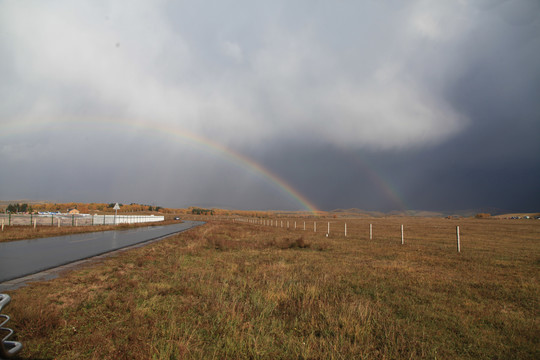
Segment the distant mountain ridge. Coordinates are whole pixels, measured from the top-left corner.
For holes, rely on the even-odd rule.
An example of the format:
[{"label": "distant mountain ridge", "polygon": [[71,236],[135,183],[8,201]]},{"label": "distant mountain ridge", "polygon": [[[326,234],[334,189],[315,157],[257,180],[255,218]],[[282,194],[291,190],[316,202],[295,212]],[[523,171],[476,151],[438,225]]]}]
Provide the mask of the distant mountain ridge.
[{"label": "distant mountain ridge", "polygon": [[352,215],[374,217],[391,216],[407,216],[430,217],[438,217],[455,216],[470,217],[480,213],[486,213],[494,216],[511,213],[515,213],[515,211],[506,210],[492,207],[487,207],[485,208],[480,208],[451,211],[440,211],[418,210],[395,210],[387,212],[373,211],[364,210],[356,208],[342,209],[338,208],[330,211],[329,213],[350,214]]},{"label": "distant mountain ridge", "polygon": [[[471,217],[477,214],[486,213],[494,216],[498,216],[511,214],[532,213],[535,212],[524,212],[520,211],[503,209],[494,207],[485,207],[483,208],[477,208],[452,211],[409,210],[394,210],[386,212],[371,210],[365,210],[357,208],[350,208],[346,209],[340,208],[328,211],[322,211],[322,213],[338,215],[345,217],[349,216],[372,217],[397,216],[437,217],[457,216],[464,217]],[[41,204],[51,204],[55,203],[54,201],[44,200],[19,199],[17,200],[0,200],[0,209],[6,207],[11,204],[26,204],[30,205]],[[199,207],[214,209],[219,209],[233,211],[237,210],[224,205],[207,203],[205,204],[198,204]],[[301,213],[305,212],[309,213],[309,211],[263,210],[252,210],[246,210],[247,211],[267,211],[279,213]],[[189,208],[189,205],[184,208]]]}]

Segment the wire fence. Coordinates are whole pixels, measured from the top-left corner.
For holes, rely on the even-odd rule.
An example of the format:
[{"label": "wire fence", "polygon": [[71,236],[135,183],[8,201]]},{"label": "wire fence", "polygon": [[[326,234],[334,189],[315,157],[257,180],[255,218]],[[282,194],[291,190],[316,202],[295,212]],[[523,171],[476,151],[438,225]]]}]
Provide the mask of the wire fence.
[{"label": "wire fence", "polygon": [[366,240],[372,243],[387,244],[398,244],[419,249],[424,249],[428,248],[461,253],[465,251],[469,253],[473,251],[479,254],[491,254],[502,251],[506,252],[506,256],[512,257],[525,256],[538,253],[540,242],[540,221],[531,219],[526,220],[496,219],[491,220],[481,219],[466,219],[418,218],[396,217],[387,218],[327,219],[277,218],[236,218],[232,221],[262,228],[273,228],[277,231],[294,232],[302,233],[308,236],[321,236],[332,239]]},{"label": "wire fence", "polygon": [[164,216],[144,215],[98,215],[76,214],[0,214],[0,223],[4,226],[88,226],[107,225],[128,224],[154,222],[165,221]]}]

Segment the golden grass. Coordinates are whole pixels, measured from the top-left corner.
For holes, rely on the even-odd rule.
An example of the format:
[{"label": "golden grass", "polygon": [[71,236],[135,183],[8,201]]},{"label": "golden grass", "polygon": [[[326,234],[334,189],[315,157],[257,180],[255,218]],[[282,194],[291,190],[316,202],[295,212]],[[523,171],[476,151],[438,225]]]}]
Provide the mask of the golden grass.
[{"label": "golden grass", "polygon": [[[153,244],[118,255],[99,264],[72,272],[63,277],[10,292],[13,302],[7,309],[18,337],[26,346],[21,358],[106,359],[242,359],[246,358],[269,359],[408,359],[412,358],[473,359],[534,359],[540,357],[539,337],[540,331],[539,308],[540,222],[528,221],[424,219],[420,218],[348,219],[348,238],[338,231],[343,223],[332,218],[330,237],[325,237],[327,220],[319,219],[318,234],[306,224],[308,230],[265,227],[240,223],[214,222]],[[457,254],[455,244],[455,226],[459,224],[462,231],[462,254]],[[401,245],[400,226],[405,224],[405,245]],[[373,223],[374,239],[369,241],[369,223]]]}]

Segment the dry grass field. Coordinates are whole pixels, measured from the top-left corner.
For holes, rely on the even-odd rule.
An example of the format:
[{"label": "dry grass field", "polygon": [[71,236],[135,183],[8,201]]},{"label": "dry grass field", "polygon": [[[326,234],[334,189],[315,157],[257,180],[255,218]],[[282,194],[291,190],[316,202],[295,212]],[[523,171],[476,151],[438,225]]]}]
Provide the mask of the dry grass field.
[{"label": "dry grass field", "polygon": [[[5,310],[12,318],[10,324],[25,347],[21,355],[23,359],[274,359],[540,359],[539,279],[540,273],[540,221],[528,220],[395,218],[347,219],[348,237],[344,237],[344,221],[336,219],[317,219],[317,233],[313,233],[313,220],[283,218],[284,228],[235,222],[214,221],[195,229],[70,272],[55,280],[34,284],[9,293],[14,301]],[[461,254],[456,251],[456,224],[461,229]],[[401,245],[400,224],[404,224],[405,244]],[[373,240],[369,239],[369,223],[373,225]],[[330,234],[326,237],[327,221],[331,221]]]}]

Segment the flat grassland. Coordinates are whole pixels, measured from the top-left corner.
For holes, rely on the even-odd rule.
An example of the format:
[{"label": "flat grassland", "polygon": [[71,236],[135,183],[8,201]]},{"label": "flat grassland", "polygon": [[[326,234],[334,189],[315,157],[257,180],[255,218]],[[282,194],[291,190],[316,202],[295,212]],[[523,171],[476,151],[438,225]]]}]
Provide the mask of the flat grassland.
[{"label": "flat grassland", "polygon": [[[458,359],[540,359],[539,279],[540,273],[540,220],[502,220],[397,218],[347,219],[347,238],[344,234],[344,219],[317,219],[317,234],[313,230],[313,220],[281,219],[278,228],[241,222],[212,221],[203,226],[144,247],[126,252],[71,272],[55,280],[35,284],[9,293],[14,301],[4,310],[13,318],[9,324],[25,347],[21,355],[23,359],[46,358],[77,359],[253,359],[400,359],[423,358]],[[456,252],[456,224],[461,229],[461,254]],[[400,224],[404,224],[405,244],[401,244]],[[373,239],[369,240],[369,224],[373,224]],[[326,237],[327,221],[331,222],[330,235]]]}]

